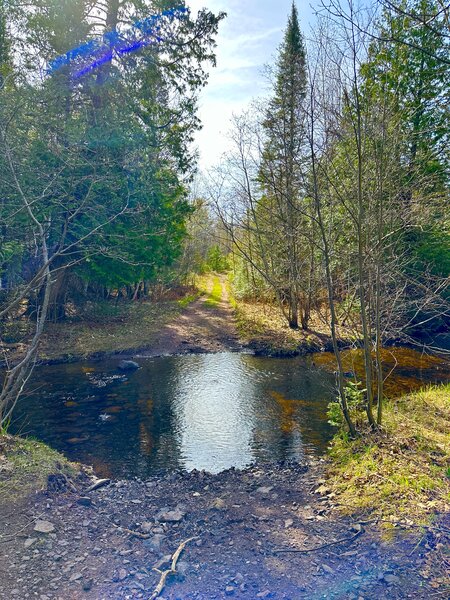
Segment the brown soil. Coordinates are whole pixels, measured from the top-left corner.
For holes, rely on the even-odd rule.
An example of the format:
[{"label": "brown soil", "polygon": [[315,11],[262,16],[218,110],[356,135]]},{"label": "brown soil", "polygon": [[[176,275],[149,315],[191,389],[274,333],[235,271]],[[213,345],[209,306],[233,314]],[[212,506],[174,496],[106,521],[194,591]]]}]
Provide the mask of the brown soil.
[{"label": "brown soil", "polygon": [[[21,511],[10,511],[0,524],[0,598],[4,600],[34,598],[42,600],[149,599],[160,578],[158,570],[167,570],[170,558],[182,542],[191,538],[177,564],[177,573],[169,576],[160,597],[169,600],[211,600],[232,597],[250,600],[261,598],[300,599],[330,598],[354,600],[411,598],[415,599],[446,598],[449,590],[445,586],[445,544],[448,540],[449,524],[438,520],[430,530],[399,529],[392,541],[383,541],[375,525],[341,517],[325,487],[318,480],[319,466],[279,465],[264,468],[256,467],[241,471],[232,470],[216,475],[196,472],[174,474],[145,481],[117,481],[91,492],[85,490],[89,482],[83,478],[74,481],[76,489],[55,491],[55,478],[51,490],[35,495]],[[38,519],[48,522],[52,531],[42,534],[33,529]]]},{"label": "brown soil", "polygon": [[138,356],[158,356],[185,353],[199,353],[243,350],[240,342],[235,323],[233,311],[229,303],[224,277],[220,277],[222,288],[222,300],[213,306],[209,305],[208,296],[202,296],[192,303],[157,333],[152,341],[151,347],[142,349],[136,353],[129,353]]}]

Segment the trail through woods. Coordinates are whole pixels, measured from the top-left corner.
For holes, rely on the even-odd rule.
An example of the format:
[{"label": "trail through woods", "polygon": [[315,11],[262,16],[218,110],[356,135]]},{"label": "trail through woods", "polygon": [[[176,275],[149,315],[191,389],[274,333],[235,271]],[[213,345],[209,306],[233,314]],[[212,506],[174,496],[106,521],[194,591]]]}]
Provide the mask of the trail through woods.
[{"label": "trail through woods", "polygon": [[230,306],[225,276],[216,276],[209,279],[212,287],[214,280],[220,281],[221,295],[217,300],[209,294],[203,295],[189,305],[167,325],[163,327],[155,337],[150,347],[142,352],[143,356],[156,356],[183,353],[237,351],[242,349],[235,325],[232,307]]}]

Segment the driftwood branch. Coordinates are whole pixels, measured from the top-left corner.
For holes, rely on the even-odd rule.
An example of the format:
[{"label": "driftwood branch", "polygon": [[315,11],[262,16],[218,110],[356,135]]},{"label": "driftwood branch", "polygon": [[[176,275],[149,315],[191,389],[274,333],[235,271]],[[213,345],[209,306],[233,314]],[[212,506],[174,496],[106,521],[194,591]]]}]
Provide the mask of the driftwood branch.
[{"label": "driftwood branch", "polygon": [[168,576],[172,574],[176,574],[176,569],[177,563],[181,554],[185,548],[188,543],[199,538],[197,537],[193,537],[188,539],[181,543],[175,552],[172,557],[171,565],[170,569],[163,571],[156,569],[155,570],[161,574],[158,584],[149,599],[150,600],[155,600],[160,595],[163,590]]}]

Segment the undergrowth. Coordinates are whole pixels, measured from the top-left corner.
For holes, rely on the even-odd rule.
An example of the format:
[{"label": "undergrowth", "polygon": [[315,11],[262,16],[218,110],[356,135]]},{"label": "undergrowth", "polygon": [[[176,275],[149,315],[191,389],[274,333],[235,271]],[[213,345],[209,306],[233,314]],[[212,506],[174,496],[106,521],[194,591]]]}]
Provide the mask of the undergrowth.
[{"label": "undergrowth", "polygon": [[376,432],[365,431],[355,440],[350,440],[344,431],[335,436],[330,451],[330,461],[327,484],[334,495],[334,499],[346,513],[369,513],[387,521],[396,521],[403,518],[419,524],[428,522],[434,513],[448,511],[450,499],[450,384],[422,390],[385,403],[383,430]]},{"label": "undergrowth", "polygon": [[70,477],[75,475],[77,471],[76,465],[71,463],[62,455],[45,444],[31,438],[16,437],[3,433],[0,437],[0,502],[15,501],[26,498],[29,494],[46,487],[48,474],[62,472]]}]

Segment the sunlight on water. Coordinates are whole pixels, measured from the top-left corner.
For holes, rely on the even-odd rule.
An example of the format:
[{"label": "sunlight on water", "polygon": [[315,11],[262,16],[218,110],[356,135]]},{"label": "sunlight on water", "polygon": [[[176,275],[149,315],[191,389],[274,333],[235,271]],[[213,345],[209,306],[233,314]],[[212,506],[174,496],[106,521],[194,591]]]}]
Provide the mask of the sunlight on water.
[{"label": "sunlight on water", "polygon": [[[327,404],[333,396],[335,380],[333,356],[326,353],[307,358],[279,359],[256,357],[246,354],[221,353],[206,355],[190,355],[141,360],[141,369],[125,375],[117,369],[119,358],[97,363],[51,366],[37,369],[29,393],[19,404],[11,431],[35,436],[62,451],[71,459],[91,464],[100,475],[111,477],[147,476],[161,470],[200,469],[216,472],[231,467],[243,467],[255,461],[301,460],[305,455],[320,455],[325,451],[333,432],[326,419]],[[386,389],[391,393],[400,393],[432,381],[446,380],[450,374],[439,359],[422,357],[408,349],[389,350],[389,371],[398,362],[394,376],[389,379]],[[360,377],[362,366],[358,353],[344,353],[345,367]]]}]

